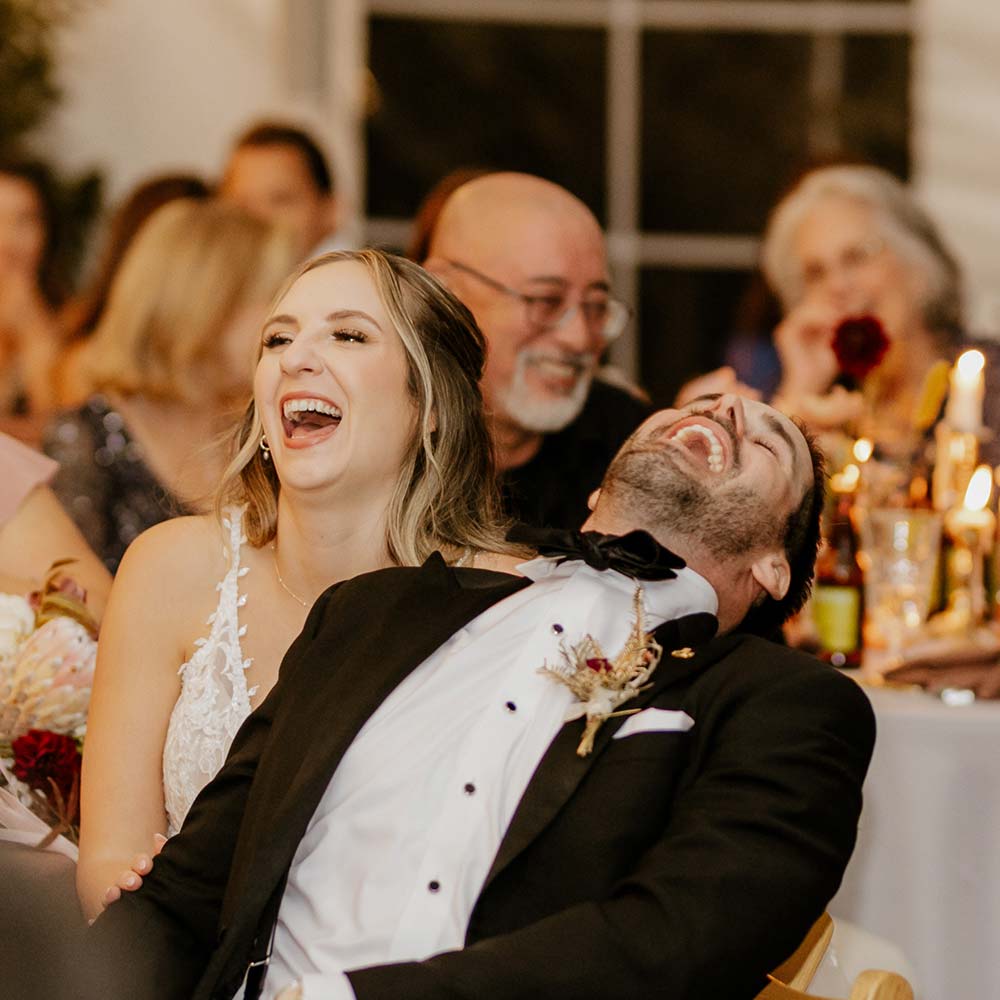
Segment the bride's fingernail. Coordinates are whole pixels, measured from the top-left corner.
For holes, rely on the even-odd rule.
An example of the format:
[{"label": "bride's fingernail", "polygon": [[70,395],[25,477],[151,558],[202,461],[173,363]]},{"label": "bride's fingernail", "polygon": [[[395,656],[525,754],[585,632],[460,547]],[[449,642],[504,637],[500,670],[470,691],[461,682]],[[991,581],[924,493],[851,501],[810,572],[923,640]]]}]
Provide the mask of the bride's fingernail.
[{"label": "bride's fingernail", "polygon": [[138,882],[137,876],[133,875],[128,875],[125,880],[125,884],[130,888],[135,887]]}]

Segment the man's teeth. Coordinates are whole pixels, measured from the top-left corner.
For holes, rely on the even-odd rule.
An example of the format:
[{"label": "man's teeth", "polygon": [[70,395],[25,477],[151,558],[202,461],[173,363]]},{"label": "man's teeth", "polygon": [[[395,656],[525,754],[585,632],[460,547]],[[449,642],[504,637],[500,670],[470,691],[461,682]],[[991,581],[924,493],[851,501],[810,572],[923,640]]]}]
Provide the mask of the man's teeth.
[{"label": "man's teeth", "polygon": [[285,401],[283,405],[283,416],[287,419],[294,419],[293,415],[298,413],[311,412],[321,413],[334,418],[342,418],[342,411],[333,404],[323,400],[308,398],[298,398]]},{"label": "man's teeth", "polygon": [[573,362],[544,358],[540,358],[532,361],[536,368],[541,369],[543,374],[548,374],[560,377],[568,378],[577,376],[581,370],[581,366]]},{"label": "man's teeth", "polygon": [[721,444],[713,432],[707,428],[700,425],[691,425],[683,428],[674,435],[674,440],[681,440],[692,435],[701,435],[709,444],[707,463],[709,470],[714,473],[722,473],[724,464],[724,452]]}]

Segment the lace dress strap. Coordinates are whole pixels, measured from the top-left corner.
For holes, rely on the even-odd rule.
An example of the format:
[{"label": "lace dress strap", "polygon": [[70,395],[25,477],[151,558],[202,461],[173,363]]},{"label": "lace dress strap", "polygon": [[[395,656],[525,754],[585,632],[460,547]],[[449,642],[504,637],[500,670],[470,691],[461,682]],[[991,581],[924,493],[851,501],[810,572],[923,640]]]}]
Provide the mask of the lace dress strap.
[{"label": "lace dress strap", "polygon": [[178,830],[191,804],[201,789],[220,769],[234,737],[250,710],[250,700],[257,690],[247,688],[245,673],[252,661],[244,657],[240,641],[246,632],[246,625],[239,624],[239,611],[246,603],[246,595],[240,593],[240,581],[250,568],[241,565],[241,550],[246,541],[242,525],[243,509],[231,508],[225,512],[222,525],[228,535],[228,571],[215,587],[219,593],[218,605],[207,620],[208,634],[195,642],[195,651],[189,660],[180,666],[181,692],[172,712],[164,748],[164,797],[171,835]]}]

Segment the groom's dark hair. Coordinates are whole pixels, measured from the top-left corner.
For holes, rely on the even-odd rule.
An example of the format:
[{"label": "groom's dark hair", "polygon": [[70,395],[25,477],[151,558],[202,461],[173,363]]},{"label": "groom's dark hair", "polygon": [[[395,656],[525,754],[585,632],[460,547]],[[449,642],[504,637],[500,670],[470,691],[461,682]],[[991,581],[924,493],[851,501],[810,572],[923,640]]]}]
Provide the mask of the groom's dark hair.
[{"label": "groom's dark hair", "polygon": [[800,420],[792,418],[807,443],[812,467],[812,482],[799,503],[787,517],[783,531],[783,546],[790,571],[789,587],[783,598],[775,599],[765,593],[762,599],[750,609],[740,626],[740,630],[769,636],[804,605],[810,595],[821,535],[821,517],[826,495],[826,461],[816,439]]}]

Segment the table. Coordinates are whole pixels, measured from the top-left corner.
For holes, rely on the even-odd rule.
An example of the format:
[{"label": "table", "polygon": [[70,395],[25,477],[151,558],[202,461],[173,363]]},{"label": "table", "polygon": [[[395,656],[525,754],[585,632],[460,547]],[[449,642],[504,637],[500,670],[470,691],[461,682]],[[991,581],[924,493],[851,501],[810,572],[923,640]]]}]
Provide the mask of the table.
[{"label": "table", "polygon": [[935,697],[919,692],[865,688],[876,712],[878,732],[874,756],[864,790],[865,798],[857,848],[829,912],[897,943],[916,971],[917,1000],[1000,1000],[1000,703],[981,702],[962,707],[948,707]]}]

